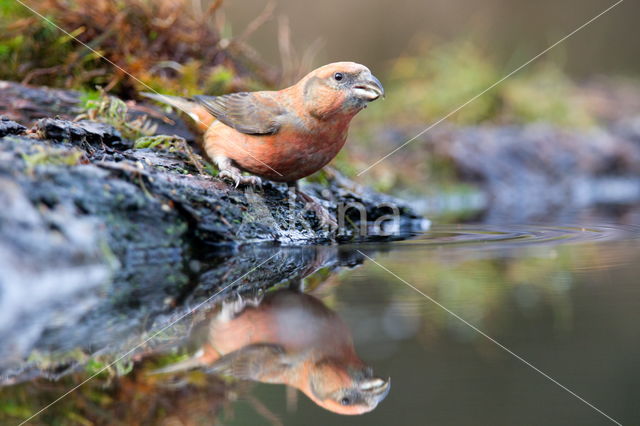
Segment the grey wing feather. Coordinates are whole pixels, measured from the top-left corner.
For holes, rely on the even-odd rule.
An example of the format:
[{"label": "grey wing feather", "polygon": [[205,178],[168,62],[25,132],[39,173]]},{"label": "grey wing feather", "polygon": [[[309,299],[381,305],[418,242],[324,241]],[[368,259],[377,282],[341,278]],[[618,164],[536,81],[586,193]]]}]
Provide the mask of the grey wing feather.
[{"label": "grey wing feather", "polygon": [[258,96],[254,93],[246,92],[241,92],[222,96],[196,96],[193,98],[203,106],[214,116],[221,122],[228,126],[233,128],[242,133],[258,135],[267,135],[277,133],[280,127],[278,120],[283,111],[274,101]]},{"label": "grey wing feather", "polygon": [[210,373],[226,375],[245,380],[257,380],[261,375],[273,373],[288,368],[287,362],[282,362],[286,359],[284,347],[274,344],[255,344],[225,355],[215,362],[207,371]]}]

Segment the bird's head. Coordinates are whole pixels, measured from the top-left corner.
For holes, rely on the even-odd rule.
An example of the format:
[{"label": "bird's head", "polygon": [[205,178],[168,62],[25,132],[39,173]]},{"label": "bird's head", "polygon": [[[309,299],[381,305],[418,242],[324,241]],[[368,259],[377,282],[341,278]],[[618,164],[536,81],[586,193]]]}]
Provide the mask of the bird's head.
[{"label": "bird's head", "polygon": [[363,65],[352,62],[338,62],[323,66],[311,72],[298,83],[303,91],[304,103],[310,114],[320,119],[327,119],[336,115],[351,117],[364,108],[371,102],[384,95],[384,90],[382,85],[369,69]]},{"label": "bird's head", "polygon": [[307,394],[318,405],[332,412],[345,415],[355,415],[367,413],[375,408],[387,395],[390,389],[390,379],[384,379],[374,376],[371,367],[356,365],[345,366],[334,360],[325,360],[316,365],[309,377],[309,388]]}]

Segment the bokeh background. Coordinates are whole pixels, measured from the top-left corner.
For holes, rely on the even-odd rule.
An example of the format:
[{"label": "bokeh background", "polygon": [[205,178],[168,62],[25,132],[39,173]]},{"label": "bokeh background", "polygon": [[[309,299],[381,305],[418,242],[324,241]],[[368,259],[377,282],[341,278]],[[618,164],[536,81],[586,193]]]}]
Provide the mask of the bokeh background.
[{"label": "bokeh background", "polygon": [[[426,39],[442,42],[470,38],[487,48],[493,58],[497,58],[504,67],[519,65],[616,2],[603,0],[543,0],[535,2],[524,0],[486,0],[480,1],[458,0],[376,0],[327,0],[318,2],[278,0],[275,14],[288,18],[295,48],[301,52],[318,40],[322,41],[322,47],[317,56],[317,63],[348,59],[368,64],[374,70],[384,72],[398,56],[412,52],[415,42]],[[637,76],[640,71],[640,40],[634,33],[635,24],[640,13],[640,6],[637,2],[625,1],[596,22],[558,47],[551,55],[573,76],[583,77],[598,73],[613,73]],[[264,0],[226,1],[224,8],[229,21],[237,28],[244,28],[268,2]],[[261,52],[268,61],[278,65],[280,57],[277,47],[278,24],[275,20],[266,24],[250,38],[252,45]]]}]

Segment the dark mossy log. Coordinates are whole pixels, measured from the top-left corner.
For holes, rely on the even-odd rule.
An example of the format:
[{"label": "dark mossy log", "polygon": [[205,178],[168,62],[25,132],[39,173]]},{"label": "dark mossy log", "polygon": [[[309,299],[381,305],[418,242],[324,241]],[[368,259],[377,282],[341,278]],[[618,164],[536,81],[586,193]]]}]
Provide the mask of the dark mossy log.
[{"label": "dark mossy log", "polygon": [[[78,93],[64,90],[27,87],[14,83],[0,82],[0,110],[22,123],[16,123],[6,119],[0,122],[0,174],[12,180],[21,193],[41,214],[64,207],[71,217],[95,220],[101,224],[96,228],[107,237],[108,247],[120,258],[134,244],[156,246],[185,246],[252,241],[310,242],[353,239],[361,228],[359,221],[364,217],[355,208],[348,212],[341,234],[336,237],[322,230],[313,212],[305,210],[302,200],[291,201],[285,185],[266,183],[262,189],[236,188],[197,168],[186,150],[133,149],[133,141],[126,139],[110,125],[84,120],[73,122],[68,120],[80,113]],[[392,212],[390,206],[397,207],[402,227],[410,227],[419,222],[419,217],[400,201],[358,186],[333,172],[325,181],[325,185],[309,184],[306,190],[321,198],[326,207],[335,213],[339,207],[357,204],[366,210],[366,220],[371,223]],[[151,116],[160,117],[165,113],[151,107],[138,107],[137,113],[143,110],[154,112]],[[182,125],[165,133],[181,135],[189,131]]]}]

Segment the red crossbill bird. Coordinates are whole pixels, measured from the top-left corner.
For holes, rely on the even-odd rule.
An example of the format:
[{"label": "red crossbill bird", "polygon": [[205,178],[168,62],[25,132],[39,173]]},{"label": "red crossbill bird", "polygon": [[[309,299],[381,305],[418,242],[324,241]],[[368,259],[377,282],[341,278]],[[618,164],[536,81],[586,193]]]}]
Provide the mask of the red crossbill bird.
[{"label": "red crossbill bird", "polygon": [[[332,160],[346,143],[349,125],[353,117],[369,103],[384,95],[383,86],[367,67],[353,62],[338,62],[323,66],[311,72],[294,85],[278,91],[241,92],[223,96],[196,96],[192,99],[145,93],[147,97],[173,106],[185,112],[197,122],[200,130],[204,131],[203,146],[205,153],[220,170],[220,177],[232,180],[236,185],[242,184],[261,185],[261,178],[288,183],[304,199],[313,206],[321,220],[332,221],[331,217],[309,196],[297,189],[297,181],[318,171]],[[250,173],[254,176],[242,176],[241,171]]]},{"label": "red crossbill bird", "polygon": [[356,354],[350,332],[338,315],[313,296],[290,290],[281,290],[266,295],[262,301],[251,303],[241,300],[223,306],[209,323],[206,342],[193,358],[157,371],[161,374],[195,368],[203,368],[213,373],[226,375],[245,380],[289,385],[300,390],[319,406],[336,413],[349,415],[366,413],[374,409],[388,394],[391,380],[374,377],[371,369]]}]

